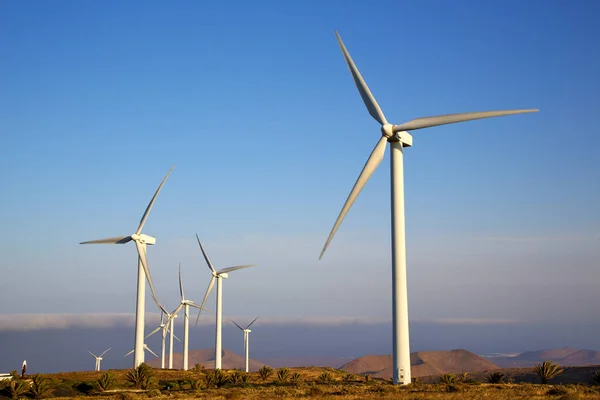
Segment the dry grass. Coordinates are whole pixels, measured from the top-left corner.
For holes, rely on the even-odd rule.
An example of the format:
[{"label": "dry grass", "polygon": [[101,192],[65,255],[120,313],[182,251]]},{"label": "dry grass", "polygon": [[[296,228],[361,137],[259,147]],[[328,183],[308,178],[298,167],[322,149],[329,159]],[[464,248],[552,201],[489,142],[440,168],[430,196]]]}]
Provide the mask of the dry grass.
[{"label": "dry grass", "polygon": [[[577,400],[600,399],[600,387],[593,387],[585,385],[545,385],[525,383],[516,384],[416,384],[405,386],[393,386],[389,381],[374,379],[367,383],[359,376],[349,381],[344,381],[345,372],[329,368],[301,367],[291,369],[291,373],[298,373],[301,380],[297,383],[277,384],[275,374],[264,384],[257,373],[251,373],[251,383],[243,387],[228,386],[218,389],[192,390],[185,380],[190,379],[197,380],[203,378],[204,372],[155,369],[154,374],[159,388],[145,392],[131,391],[132,387],[125,377],[127,370],[114,370],[118,390],[102,393],[91,393],[87,396],[72,387],[87,388],[105,372],[76,372],[45,375],[53,380],[56,395],[65,397],[54,397],[62,399],[72,398],[106,400],[110,399],[131,400],[153,398],[195,399],[250,400],[275,399],[337,399],[341,400],[366,399],[437,399],[458,400],[493,399],[506,400],[515,399]],[[318,376],[328,370],[335,380],[331,383],[318,383]],[[172,390],[166,390],[165,383],[173,383]],[[234,371],[225,371],[228,375]]]}]

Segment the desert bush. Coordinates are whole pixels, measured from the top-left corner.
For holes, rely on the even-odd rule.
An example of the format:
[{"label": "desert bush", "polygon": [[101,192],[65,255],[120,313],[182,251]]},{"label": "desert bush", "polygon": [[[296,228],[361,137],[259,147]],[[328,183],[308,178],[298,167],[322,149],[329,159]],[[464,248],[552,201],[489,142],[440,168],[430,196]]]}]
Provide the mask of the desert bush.
[{"label": "desert bush", "polygon": [[282,383],[283,383],[287,382],[291,374],[289,369],[285,367],[284,367],[277,369],[277,380]]},{"label": "desert bush", "polygon": [[596,385],[600,385],[600,370],[596,370],[592,375],[592,379],[591,377],[592,384]]},{"label": "desert bush", "polygon": [[[204,385],[205,381],[204,379],[200,379],[190,378],[185,380],[185,384],[189,385],[190,389],[194,391],[197,391],[202,389]],[[174,383],[178,386],[179,386],[178,382]],[[175,388],[171,388],[171,389],[176,390]]]},{"label": "desert bush", "polygon": [[104,373],[95,381],[95,388],[99,391],[103,392],[104,391],[113,389],[115,386],[117,381],[115,376],[113,372],[112,371],[108,371]]},{"label": "desert bush", "polygon": [[33,375],[31,384],[30,391],[34,398],[39,399],[46,397],[48,397],[52,389],[52,384],[50,380],[42,375],[38,374]]},{"label": "desert bush", "polygon": [[372,377],[371,374],[365,374],[364,377],[366,383],[370,382]]},{"label": "desert bush", "polygon": [[440,383],[449,384],[453,384],[457,382],[457,378],[456,375],[449,373],[447,373],[441,376],[440,375],[439,381]]},{"label": "desert bush", "polygon": [[12,370],[10,373],[10,374],[13,380],[14,379],[19,379],[21,378],[20,375],[17,370]]},{"label": "desert bush", "polygon": [[263,381],[264,382],[269,379],[272,375],[273,374],[273,370],[272,368],[265,365],[260,369],[258,371],[259,375]]},{"label": "desert bush", "polygon": [[20,379],[12,379],[8,386],[8,392],[12,399],[16,399],[22,396],[30,389],[30,385],[27,381]]},{"label": "desert bush", "polygon": [[224,386],[230,382],[230,379],[222,370],[218,369],[206,373],[204,377],[204,382],[207,388],[215,388],[213,387],[219,388]]},{"label": "desert bush", "polygon": [[540,377],[543,384],[547,384],[550,379],[552,379],[562,373],[563,371],[558,364],[556,364],[550,361],[545,361],[542,363],[534,366],[534,370]]},{"label": "desert bush", "polygon": [[504,379],[504,375],[502,372],[496,371],[485,376],[485,382],[487,383],[496,384],[503,383]]},{"label": "desert bush", "polygon": [[354,379],[354,375],[350,373],[348,373],[343,376],[342,380],[347,383],[352,381]]},{"label": "desert bush", "polygon": [[332,375],[331,372],[327,371],[326,371],[317,377],[317,380],[322,383],[330,383],[334,380]]},{"label": "desert bush", "polygon": [[156,397],[161,397],[162,395],[161,391],[159,389],[155,388],[151,390],[149,390],[146,394],[146,396],[151,398]]},{"label": "desert bush", "polygon": [[236,370],[231,374],[230,379],[231,383],[236,386],[244,386],[248,384],[249,382],[250,376],[248,373],[238,370]]},{"label": "desert bush", "polygon": [[462,383],[466,382],[469,378],[468,377],[468,372],[462,372],[457,375],[457,380]]},{"label": "desert bush", "polygon": [[198,373],[205,372],[205,367],[202,365],[198,363],[196,363],[193,368],[192,370]]},{"label": "desert bush", "polygon": [[548,395],[565,395],[569,393],[569,392],[565,387],[559,386],[555,386],[551,388],[545,393]]},{"label": "desert bush", "polygon": [[[458,385],[454,384],[447,384],[445,388],[445,391],[451,393],[453,393],[461,391],[461,389]],[[447,375],[451,375],[453,374],[449,374]]]},{"label": "desert bush", "polygon": [[150,389],[155,386],[155,382],[153,378],[153,369],[143,362],[136,368],[134,368],[128,371],[126,375],[126,379],[134,385],[138,389],[142,389],[146,390]]},{"label": "desert bush", "polygon": [[300,381],[301,377],[301,376],[298,372],[294,372],[296,373],[291,374],[290,378],[290,382],[293,383],[298,383]]}]

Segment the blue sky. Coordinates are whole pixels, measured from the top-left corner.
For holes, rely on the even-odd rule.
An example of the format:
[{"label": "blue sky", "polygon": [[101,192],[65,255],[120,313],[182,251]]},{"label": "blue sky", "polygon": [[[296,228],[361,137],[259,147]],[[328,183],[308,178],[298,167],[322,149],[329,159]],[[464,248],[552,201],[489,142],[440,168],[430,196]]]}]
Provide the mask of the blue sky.
[{"label": "blue sky", "polygon": [[600,2],[527,1],[297,2],[3,2],[0,6],[0,113],[2,190],[0,200],[0,314],[55,313],[118,313],[134,311],[136,260],[134,246],[79,246],[80,241],[133,233],[151,196],[170,166],[177,164],[158,199],[144,231],[158,240],[147,256],[160,298],[172,309],[177,305],[177,263],[182,262],[187,294],[199,302],[210,278],[193,238],[197,231],[217,267],[254,262],[261,266],[233,273],[225,284],[225,314],[254,316],[386,318],[390,316],[389,181],[388,155],[351,210],[322,261],[316,259],[342,205],[379,135],[379,127],[366,112],[333,35],[337,29],[390,122],[399,124],[416,117],[457,112],[539,107],[540,113],[451,125],[413,132],[414,146],[405,152],[409,301],[410,318],[422,320],[449,318],[588,321],[598,319],[600,208],[597,113],[600,89],[597,16]]}]

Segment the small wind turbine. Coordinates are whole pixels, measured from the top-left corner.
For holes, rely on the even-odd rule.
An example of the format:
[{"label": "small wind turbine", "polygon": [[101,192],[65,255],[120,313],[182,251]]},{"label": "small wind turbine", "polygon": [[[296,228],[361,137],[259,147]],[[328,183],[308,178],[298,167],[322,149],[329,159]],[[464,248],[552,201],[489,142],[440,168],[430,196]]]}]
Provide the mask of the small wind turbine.
[{"label": "small wind turbine", "polygon": [[100,366],[102,358],[103,360],[102,356],[110,350],[112,348],[108,348],[102,353],[98,356],[97,356],[89,350],[88,351],[95,359],[95,371],[100,371]]},{"label": "small wind turbine", "polygon": [[393,354],[393,383],[407,384],[411,382],[408,314],[407,297],[404,206],[403,147],[412,147],[412,137],[408,131],[441,125],[486,118],[539,111],[534,109],[480,112],[434,116],[414,119],[401,125],[393,125],[389,123],[350,56],[339,35],[336,30],[338,42],[357,88],[370,114],[381,126],[382,135],[362,170],[333,227],[319,257],[321,259],[345,216],[370,177],[381,162],[388,142],[391,146],[391,154],[392,262]]},{"label": "small wind turbine", "polygon": [[[153,335],[160,330],[162,330],[162,336],[161,341],[162,345],[161,360],[161,368],[164,369],[165,367],[165,357],[166,337],[166,333],[170,332],[169,325],[170,319],[172,314],[168,313],[165,313],[165,311],[161,311],[161,322],[159,326],[149,334],[145,337],[148,338]],[[180,339],[175,336],[171,334],[171,342],[174,336],[178,340]],[[164,322],[164,318],[165,314],[167,317],[167,322]],[[171,347],[171,354],[172,352],[172,345]]]},{"label": "small wind turbine", "polygon": [[249,372],[249,333],[251,333],[250,327],[258,318],[257,316],[251,323],[246,326],[246,328],[243,328],[234,321],[232,319],[232,321],[239,329],[243,331],[244,337],[244,341],[245,363],[245,372]]},{"label": "small wind turbine", "polygon": [[134,240],[138,254],[138,270],[137,291],[136,314],[135,343],[134,367],[136,367],[144,361],[143,343],[144,339],[145,303],[145,280],[147,279],[151,290],[152,296],[157,305],[162,309],[162,307],[158,301],[148,266],[146,255],[146,246],[155,244],[156,238],[141,233],[145,223],[157,197],[165,182],[172,170],[174,166],[166,174],[147,207],[141,219],[136,232],[132,235],[82,242],[79,244],[124,244]]},{"label": "small wind turbine", "polygon": [[183,307],[184,311],[184,339],[183,346],[184,344],[183,357],[183,370],[188,370],[188,357],[189,335],[189,308],[190,306],[198,309],[202,312],[202,308],[191,300],[186,300],[184,294],[181,272],[181,263],[179,266],[179,283],[181,299],[180,305],[174,310],[172,314],[177,314]]},{"label": "small wind turbine", "polygon": [[[143,345],[143,349],[149,352],[154,355],[154,356],[158,358],[159,356],[155,353],[144,343]],[[126,357],[130,355],[135,352],[135,349],[130,350],[125,356]]]},{"label": "small wind turbine", "polygon": [[[221,369],[222,351],[222,279],[226,279],[228,277],[228,273],[237,270],[254,266],[255,264],[244,265],[225,268],[218,271],[214,268],[202,246],[197,234],[196,233],[197,240],[205,260],[212,274],[212,276],[204,298],[200,307],[203,309],[207,299],[214,285],[215,279],[217,282],[216,321],[215,353],[215,369]],[[196,322],[197,325],[200,316],[199,312]]]}]

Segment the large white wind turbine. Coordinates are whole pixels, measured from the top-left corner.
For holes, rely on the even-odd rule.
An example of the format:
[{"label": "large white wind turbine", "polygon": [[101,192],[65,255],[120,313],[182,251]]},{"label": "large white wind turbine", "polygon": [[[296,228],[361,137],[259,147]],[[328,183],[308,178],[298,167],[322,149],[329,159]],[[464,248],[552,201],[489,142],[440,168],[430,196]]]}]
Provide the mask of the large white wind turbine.
[{"label": "large white wind turbine", "polygon": [[405,224],[403,166],[403,147],[412,147],[412,137],[408,131],[441,125],[486,118],[539,111],[532,109],[463,113],[417,118],[403,124],[395,125],[388,123],[381,109],[370,91],[336,30],[336,35],[344,57],[354,81],[370,115],[381,125],[382,136],[379,140],[362,170],[335,223],[319,257],[322,257],[343,219],[368,180],[382,160],[388,141],[391,146],[391,189],[392,261],[393,321],[393,383],[407,384],[411,382],[407,295],[405,241]]},{"label": "large white wind turbine", "polygon": [[183,346],[184,344],[183,357],[183,370],[188,370],[188,357],[189,335],[189,306],[199,309],[201,314],[202,309],[199,305],[195,304],[192,300],[187,300],[185,299],[181,273],[181,263],[179,266],[179,283],[181,299],[180,305],[171,313],[176,315],[183,307],[184,311],[184,339]]},{"label": "large white wind turbine", "polygon": [[136,232],[132,235],[82,242],[79,244],[122,244],[134,241],[138,254],[138,270],[137,291],[136,316],[134,368],[144,362],[144,332],[145,310],[145,282],[147,278],[151,290],[152,296],[157,305],[166,312],[159,303],[157,299],[155,290],[148,267],[146,255],[146,246],[155,244],[156,238],[141,233],[150,212],[158,195],[174,166],[166,174],[147,207],[141,219]]},{"label": "large white wind turbine", "polygon": [[108,348],[102,353],[98,356],[97,356],[89,350],[88,351],[95,359],[95,371],[100,371],[100,366],[102,358],[103,360],[102,356],[108,352],[111,348]]},{"label": "large white wind turbine", "polygon": [[250,327],[258,318],[257,316],[255,319],[244,328],[243,328],[234,321],[232,319],[232,321],[239,329],[243,331],[244,337],[244,341],[245,363],[245,372],[249,372],[249,333],[251,333]]},{"label": "large white wind turbine", "polygon": [[[222,351],[222,279],[228,278],[228,273],[237,270],[254,266],[255,264],[244,265],[225,268],[218,271],[214,268],[202,246],[197,234],[196,233],[197,240],[205,260],[212,274],[212,276],[204,298],[200,307],[203,309],[207,299],[214,285],[215,279],[217,282],[217,286],[216,317],[215,353],[215,369],[221,369]],[[199,313],[196,322],[197,325],[200,314]]]},{"label": "large white wind turbine", "polygon": [[[159,331],[161,331],[162,336],[161,339],[162,346],[161,357],[161,368],[164,369],[165,367],[165,356],[166,338],[166,334],[170,332],[169,325],[171,318],[172,314],[161,310],[161,322],[159,326],[149,334],[145,337],[148,338],[153,335]],[[174,336],[178,340],[180,339],[175,336],[171,333],[171,342]],[[171,364],[172,362],[172,344],[171,346]],[[167,318],[167,322],[164,321],[164,316],[168,317]]]}]

